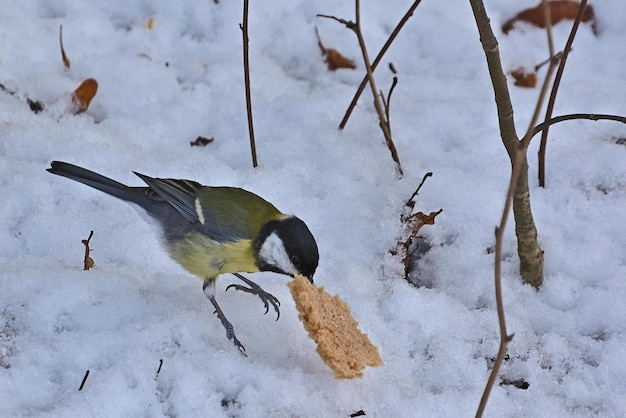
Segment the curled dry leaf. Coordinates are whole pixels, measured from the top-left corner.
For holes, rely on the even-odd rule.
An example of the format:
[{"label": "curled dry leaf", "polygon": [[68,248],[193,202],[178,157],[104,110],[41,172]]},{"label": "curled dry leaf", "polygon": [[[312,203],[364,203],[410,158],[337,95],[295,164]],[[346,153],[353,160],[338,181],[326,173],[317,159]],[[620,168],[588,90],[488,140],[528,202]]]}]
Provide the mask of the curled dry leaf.
[{"label": "curled dry leaf", "polygon": [[84,270],[88,270],[94,267],[95,264],[94,260],[90,257],[86,257],[84,260]]},{"label": "curled dry leaf", "polygon": [[85,239],[81,241],[85,246],[84,265],[84,270],[88,270],[92,268],[95,264],[94,260],[90,257],[90,252],[91,250],[89,246],[89,243],[94,233],[92,229],[89,235],[88,239]]},{"label": "curled dry leaf", "polygon": [[326,62],[330,71],[335,71],[336,69],[343,68],[356,69],[356,64],[351,60],[347,58],[342,55],[335,49],[329,48],[326,51],[325,63]]},{"label": "curled dry leaf", "polygon": [[[515,16],[504,23],[501,30],[506,34],[511,30],[518,21],[522,21],[541,28],[546,28],[545,16],[542,2],[539,5],[533,8],[526,9],[520,12]],[[553,25],[565,19],[573,20],[577,15],[580,4],[577,1],[563,0],[548,1],[547,4],[550,8],[551,24]],[[590,22],[594,34],[597,34],[595,23],[595,15],[592,6],[587,5],[584,10],[581,19],[582,22]]]},{"label": "curled dry leaf", "polygon": [[408,274],[410,263],[410,256],[409,249],[413,241],[423,226],[435,224],[435,219],[444,209],[425,214],[421,211],[409,216],[402,216],[402,221],[404,225],[404,234],[399,240],[396,248],[392,252],[393,255],[401,257],[402,262],[405,268],[405,273]]},{"label": "curled dry leaf", "polygon": [[356,64],[351,60],[345,57],[336,50],[331,48],[326,48],[323,44],[319,35],[319,31],[315,27],[316,35],[318,40],[318,44],[323,56],[325,57],[324,61],[327,64],[330,71],[334,71],[340,68],[356,69]]},{"label": "curled dry leaf", "polygon": [[521,67],[513,70],[510,73],[515,80],[514,84],[521,87],[532,88],[536,87],[537,77],[535,72],[529,72]]},{"label": "curled dry leaf", "polygon": [[83,81],[76,90],[72,93],[72,100],[74,107],[74,114],[79,114],[87,110],[91,101],[96,94],[98,89],[98,82],[94,79],[90,78]]},{"label": "curled dry leaf", "polygon": [[63,62],[65,67],[68,69],[72,66],[69,59],[66,54],[64,49],[63,42],[62,31],[63,27],[64,26],[60,25],[59,34],[59,39],[62,57]]}]

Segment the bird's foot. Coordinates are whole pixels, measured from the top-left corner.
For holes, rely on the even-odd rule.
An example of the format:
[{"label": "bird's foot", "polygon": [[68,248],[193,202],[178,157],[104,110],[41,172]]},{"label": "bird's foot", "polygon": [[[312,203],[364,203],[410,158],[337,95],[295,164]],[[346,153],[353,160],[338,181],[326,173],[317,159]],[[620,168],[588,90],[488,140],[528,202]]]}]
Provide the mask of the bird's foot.
[{"label": "bird's foot", "polygon": [[233,341],[234,345],[237,347],[241,354],[247,357],[245,352],[245,348],[241,342],[237,338],[235,334],[233,325],[228,321],[216,300],[214,296],[210,294],[209,299],[215,309],[214,313],[217,314],[219,320],[226,331],[226,335],[228,339]]},{"label": "bird's foot", "polygon": [[279,311],[280,302],[275,296],[270,293],[263,290],[259,285],[252,281],[237,273],[233,274],[250,286],[248,287],[238,284],[232,284],[226,287],[226,291],[232,287],[237,290],[256,295],[261,299],[263,303],[266,310],[265,314],[269,313],[269,309],[270,303],[277,314],[277,321],[280,316],[280,309]]}]

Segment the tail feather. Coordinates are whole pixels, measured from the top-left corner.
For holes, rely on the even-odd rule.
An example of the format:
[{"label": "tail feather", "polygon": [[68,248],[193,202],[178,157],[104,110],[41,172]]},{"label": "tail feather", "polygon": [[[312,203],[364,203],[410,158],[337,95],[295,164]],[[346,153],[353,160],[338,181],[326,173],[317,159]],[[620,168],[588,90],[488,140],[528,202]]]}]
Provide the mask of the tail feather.
[{"label": "tail feather", "polygon": [[130,187],[94,172],[78,166],[64,162],[57,161],[53,161],[50,168],[47,171],[82,183],[122,200],[132,202],[144,206],[149,199],[146,195],[147,187]]},{"label": "tail feather", "polygon": [[[119,199],[135,204],[147,213],[149,217],[143,216],[143,212],[138,211],[146,221],[152,218],[161,224],[165,236],[168,241],[178,239],[191,231],[194,227],[194,223],[190,221],[155,191],[149,187],[130,187],[94,172],[72,164],[58,161],[53,161],[47,171],[85,184]],[[140,177],[150,180],[146,175]]]}]

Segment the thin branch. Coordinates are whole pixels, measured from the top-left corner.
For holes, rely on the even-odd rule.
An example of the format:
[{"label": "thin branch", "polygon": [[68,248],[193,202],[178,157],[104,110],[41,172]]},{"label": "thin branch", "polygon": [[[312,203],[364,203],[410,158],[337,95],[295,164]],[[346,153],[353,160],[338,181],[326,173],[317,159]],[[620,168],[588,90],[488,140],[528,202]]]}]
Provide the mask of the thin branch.
[{"label": "thin branch", "polygon": [[542,1],[544,12],[544,16],[546,33],[547,37],[548,45],[549,56],[554,58],[555,53],[552,28],[551,9],[546,1]]},{"label": "thin branch", "polygon": [[[372,71],[374,71],[384,55],[403,27],[408,21],[418,6],[421,2],[421,0],[416,0],[398,23],[385,43],[375,58],[371,66]],[[363,78],[339,126],[340,130],[344,129],[351,114],[356,105],[358,100],[368,81],[367,73]]]},{"label": "thin branch", "polygon": [[402,176],[403,172],[394,142],[393,141],[380,99],[373,74],[371,65],[364,39],[362,34],[360,22],[360,0],[355,0],[356,27],[355,30],[363,56],[364,62],[373,96],[375,109],[379,117],[379,122],[392,157],[397,165],[396,167],[400,176]]},{"label": "thin branch", "polygon": [[[550,81],[552,79],[552,75],[556,67],[556,61],[550,61],[550,62],[536,105],[527,130],[523,138],[520,142],[522,146],[525,154],[533,135],[533,131],[539,117],[539,114],[545,99]],[[549,20],[548,20],[546,23],[546,29],[549,33],[548,38],[551,40],[552,27]],[[544,10],[549,10],[547,6],[547,0],[541,0],[544,5]],[[550,18],[549,11],[546,14],[548,19]],[[551,45],[551,56],[554,56]]]},{"label": "thin branch", "polygon": [[550,63],[551,61],[560,60],[562,53],[562,51],[561,51],[541,62],[535,65],[534,69],[537,71],[546,64]]},{"label": "thin branch", "polygon": [[363,57],[364,63],[366,69],[368,81],[372,91],[374,102],[374,106],[379,118],[379,124],[383,133],[389,150],[393,159],[396,163],[396,169],[401,177],[403,172],[395,145],[393,141],[381,102],[373,75],[369,57],[361,29],[360,22],[360,0],[355,0],[355,22],[350,21],[334,16],[319,14],[317,16],[334,20],[344,25],[356,34]]},{"label": "thin branch", "polygon": [[253,167],[256,168],[258,164],[257,159],[255,141],[252,112],[251,95],[249,67],[249,48],[248,25],[248,12],[249,0],[243,0],[243,22],[240,26],[243,37],[243,54],[244,72],[245,94],[246,98],[247,118],[249,131],[250,143]]},{"label": "thin branch", "polygon": [[383,104],[384,106],[387,125],[389,131],[391,134],[390,115],[390,103],[392,94],[396,86],[398,81],[398,77],[394,75],[393,79],[392,84],[389,90],[386,101],[381,91],[381,96],[383,100]]},{"label": "thin branch", "polygon": [[416,197],[426,180],[434,174],[431,172],[427,172],[423,177],[423,179],[409,199],[406,201],[405,205],[410,207],[414,207],[415,203],[413,200]]},{"label": "thin branch", "polygon": [[341,24],[346,26],[348,29],[355,30],[356,25],[355,22],[349,21],[342,18],[339,18],[335,16],[331,15],[322,14],[318,14],[315,16],[329,19],[334,20]]},{"label": "thin branch", "polygon": [[[587,0],[581,0],[578,12],[574,22],[560,60],[560,63],[556,73],[549,100],[547,106],[544,120],[547,121],[551,119],[557,95],[565,65],[581,20],[582,19],[582,15],[586,7]],[[547,143],[549,129],[545,129],[542,133],[538,154],[538,177],[540,187],[545,187],[545,158]]]},{"label": "thin branch", "polygon": [[540,132],[547,130],[548,127],[557,123],[569,120],[573,120],[578,119],[595,121],[604,120],[610,120],[626,124],[626,116],[622,116],[603,114],[585,114],[580,113],[576,114],[570,114],[558,116],[551,119],[543,122],[534,127],[532,132],[532,136],[534,136]]}]

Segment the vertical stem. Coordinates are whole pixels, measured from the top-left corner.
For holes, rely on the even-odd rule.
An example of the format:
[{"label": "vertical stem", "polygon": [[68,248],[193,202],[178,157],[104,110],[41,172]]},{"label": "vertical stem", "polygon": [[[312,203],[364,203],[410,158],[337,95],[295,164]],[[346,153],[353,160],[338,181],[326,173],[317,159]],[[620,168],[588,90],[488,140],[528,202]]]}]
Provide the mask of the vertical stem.
[{"label": "vertical stem", "polygon": [[257,159],[255,141],[252,112],[251,95],[249,67],[249,56],[248,19],[248,9],[249,1],[245,0],[243,2],[243,22],[240,28],[241,28],[243,35],[243,52],[244,74],[245,91],[247,112],[247,117],[251,150],[253,167],[256,168],[258,164]]},{"label": "vertical stem", "polygon": [[356,21],[354,30],[357,36],[362,53],[369,83],[372,91],[375,109],[379,117],[380,125],[382,130],[388,147],[394,161],[396,162],[398,172],[402,177],[403,173],[397,151],[393,142],[387,121],[385,117],[385,113],[381,102],[378,89],[377,89],[364,39],[362,35],[360,23],[360,0],[355,0],[355,7]]},{"label": "vertical stem", "polygon": [[[578,12],[574,22],[560,60],[559,66],[556,73],[551,93],[549,98],[544,121],[551,119],[558,90],[565,65],[579,25],[582,17],[583,12],[586,8],[587,0],[581,0]],[[543,131],[542,133],[538,155],[538,178],[540,187],[545,187],[545,158],[549,128],[549,124]]]},{"label": "vertical stem", "polygon": [[[421,0],[416,0],[398,23],[391,34],[375,58],[371,66],[372,73],[375,70],[384,55],[403,27],[413,14],[415,10],[421,2]],[[339,126],[340,130],[344,129],[352,112],[355,107],[358,100],[367,83],[368,75],[366,74],[363,78]]]}]

